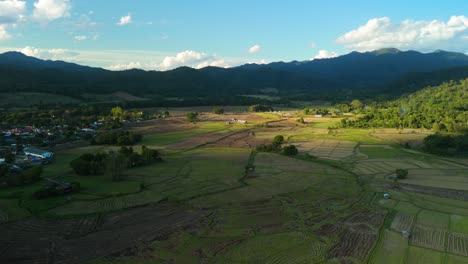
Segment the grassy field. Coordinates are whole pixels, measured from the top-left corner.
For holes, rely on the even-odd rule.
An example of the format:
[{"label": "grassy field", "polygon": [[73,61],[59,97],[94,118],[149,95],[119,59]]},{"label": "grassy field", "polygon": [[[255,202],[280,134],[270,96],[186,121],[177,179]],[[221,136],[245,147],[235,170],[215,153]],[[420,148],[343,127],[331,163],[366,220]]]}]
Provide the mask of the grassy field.
[{"label": "grassy field", "polygon": [[[102,256],[86,264],[188,263],[468,263],[468,203],[462,191],[468,191],[468,163],[404,149],[398,146],[411,137],[418,138],[425,132],[405,133],[400,134],[395,130],[346,129],[328,130],[340,119],[304,117],[309,124],[300,124],[295,121],[299,116],[283,117],[274,113],[248,113],[217,115],[205,112],[196,123],[189,123],[182,115],[189,111],[211,111],[211,108],[184,108],[169,110],[181,116],[139,124],[131,129],[145,134],[142,144],[161,150],[163,162],[123,171],[123,181],[113,182],[108,175],[79,177],[69,167],[69,162],[83,153],[104,151],[117,148],[93,146],[71,149],[56,153],[56,160],[45,167],[43,177],[80,182],[83,190],[67,197],[55,197],[42,200],[34,200],[31,195],[43,186],[45,181],[26,186],[13,188],[0,185],[0,227],[42,229],[31,224],[41,220],[65,229],[71,220],[78,222],[68,233],[86,237],[99,229],[98,224],[104,225],[118,221],[133,209],[172,205],[201,215],[191,226],[173,230],[148,241],[128,241],[129,250]],[[291,157],[276,153],[260,153],[253,151],[257,143],[269,143],[277,135],[283,135],[289,144],[297,144],[299,155]],[[391,178],[396,169],[409,169],[407,179],[394,182]],[[248,120],[248,124],[226,124],[233,118]],[[402,188],[406,184],[417,186],[419,191]],[[131,226],[138,227],[141,219],[133,219]],[[408,239],[402,236],[404,229],[412,233]],[[437,192],[430,188],[445,188],[444,192]],[[392,197],[385,200],[382,193],[389,193]],[[89,224],[95,229],[82,231]]]}]

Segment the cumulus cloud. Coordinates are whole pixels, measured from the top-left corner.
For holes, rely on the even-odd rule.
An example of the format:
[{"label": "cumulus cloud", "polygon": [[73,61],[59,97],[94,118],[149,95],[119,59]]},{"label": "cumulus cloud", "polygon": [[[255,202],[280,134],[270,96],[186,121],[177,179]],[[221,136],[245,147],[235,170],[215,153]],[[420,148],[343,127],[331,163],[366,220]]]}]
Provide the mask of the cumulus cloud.
[{"label": "cumulus cloud", "polygon": [[377,18],[370,19],[367,23],[354,30],[348,32],[337,39],[338,43],[344,44],[347,49],[361,51],[368,51],[388,47],[392,47],[404,49],[411,49],[426,50],[441,49],[461,50],[466,47],[466,42],[463,41],[463,36],[468,33],[468,17],[462,16],[452,16],[447,22],[436,20],[428,21],[422,20],[416,21],[410,20],[406,20],[396,23],[387,17]]},{"label": "cumulus cloud", "polygon": [[132,16],[130,15],[125,16],[121,17],[118,23],[116,24],[120,26],[126,25],[132,23]]},{"label": "cumulus cloud", "polygon": [[73,61],[76,57],[80,55],[78,52],[72,51],[65,49],[43,49],[31,47],[28,46],[21,49],[15,50],[22,53],[28,56],[30,56],[42,59],[51,60],[56,60]]},{"label": "cumulus cloud", "polygon": [[318,59],[333,58],[338,56],[339,55],[335,52],[333,52],[325,50],[319,50],[319,51],[316,56],[311,59],[311,60]]},{"label": "cumulus cloud", "polygon": [[0,41],[2,41],[10,39],[11,37],[6,30],[6,26],[0,24]]},{"label": "cumulus cloud", "polygon": [[114,71],[120,71],[134,69],[141,69],[145,67],[139,62],[129,62],[131,63],[115,64],[107,68],[108,69]]},{"label": "cumulus cloud", "polygon": [[76,36],[73,38],[77,41],[83,41],[87,39],[89,37],[82,35],[77,35],[79,36]]},{"label": "cumulus cloud", "polygon": [[12,24],[16,23],[24,18],[24,14],[26,10],[26,2],[24,1],[12,0],[3,0],[5,1],[0,1],[0,24]]},{"label": "cumulus cloud", "polygon": [[160,70],[162,71],[174,69],[182,66],[186,66],[198,69],[210,66],[221,67],[231,67],[232,64],[225,59],[217,57],[219,56],[198,52],[190,50],[186,50],[178,53],[174,56],[166,56],[159,62],[154,61],[145,63],[139,62],[117,63],[107,68],[113,70],[125,70],[137,68],[141,69],[152,70]]},{"label": "cumulus cloud", "polygon": [[258,45],[255,45],[249,48],[248,51],[250,54],[254,54],[259,52],[263,49],[262,48],[261,46],[257,44]]},{"label": "cumulus cloud", "polygon": [[13,27],[19,22],[23,20],[25,16],[24,14],[26,10],[26,2],[17,0],[0,0],[0,41],[8,40],[12,36],[8,33],[7,28],[13,26]]},{"label": "cumulus cloud", "polygon": [[44,23],[46,23],[61,18],[70,16],[71,5],[69,0],[39,0],[34,3],[34,9],[32,17]]}]

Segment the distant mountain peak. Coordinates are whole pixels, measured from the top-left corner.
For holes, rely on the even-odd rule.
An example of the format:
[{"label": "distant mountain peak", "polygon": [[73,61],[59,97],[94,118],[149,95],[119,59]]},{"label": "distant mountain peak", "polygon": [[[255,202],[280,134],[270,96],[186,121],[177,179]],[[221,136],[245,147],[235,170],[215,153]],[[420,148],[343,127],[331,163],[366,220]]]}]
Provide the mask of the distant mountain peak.
[{"label": "distant mountain peak", "polygon": [[403,52],[398,49],[394,48],[384,48],[380,49],[370,52],[376,55],[392,54],[396,54],[401,52]]}]

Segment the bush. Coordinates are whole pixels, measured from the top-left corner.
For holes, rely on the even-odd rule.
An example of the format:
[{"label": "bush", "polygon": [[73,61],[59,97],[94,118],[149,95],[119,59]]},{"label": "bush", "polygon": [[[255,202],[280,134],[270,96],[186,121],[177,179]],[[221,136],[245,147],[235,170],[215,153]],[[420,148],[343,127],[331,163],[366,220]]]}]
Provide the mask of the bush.
[{"label": "bush", "polygon": [[290,156],[295,155],[299,154],[298,153],[298,150],[295,145],[290,145],[283,148],[283,154]]},{"label": "bush", "polygon": [[408,174],[408,170],[404,169],[397,169],[396,171],[397,179],[406,179],[406,178]]},{"label": "bush", "polygon": [[97,137],[92,140],[91,141],[92,144],[101,145],[107,144],[110,145],[114,145],[116,144],[122,146],[134,145],[142,140],[143,136],[139,134],[135,134],[128,131],[110,131],[108,132],[104,132],[100,133]]},{"label": "bush", "polygon": [[195,112],[189,112],[191,113],[187,113],[186,116],[188,120],[188,121],[193,122],[198,118],[199,113]]},{"label": "bush", "polygon": [[273,111],[273,108],[270,106],[266,105],[256,104],[257,105],[253,105],[248,108],[248,111],[251,112],[264,112]]},{"label": "bush", "polygon": [[281,145],[284,141],[284,137],[281,135],[277,135],[273,140],[273,144]]},{"label": "bush", "polygon": [[214,108],[213,111],[214,115],[215,114],[221,115],[225,113],[223,112],[225,112],[223,108]]},{"label": "bush", "polygon": [[82,155],[78,158],[70,162],[70,165],[76,174],[81,175],[100,175],[104,173],[105,169],[105,162],[108,154],[102,153],[98,153],[94,155],[89,153],[87,153]]}]

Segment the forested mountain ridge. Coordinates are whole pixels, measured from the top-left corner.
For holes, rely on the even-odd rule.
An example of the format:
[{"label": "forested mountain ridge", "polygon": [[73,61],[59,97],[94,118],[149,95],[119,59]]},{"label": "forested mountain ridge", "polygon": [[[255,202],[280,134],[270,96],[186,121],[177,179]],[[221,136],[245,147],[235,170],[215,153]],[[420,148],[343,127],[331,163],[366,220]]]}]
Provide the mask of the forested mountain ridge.
[{"label": "forested mountain ridge", "polygon": [[[423,87],[421,79],[426,78],[428,72],[439,71],[458,66],[457,72],[447,71],[439,77],[442,81],[468,78],[468,56],[462,53],[439,51],[426,54],[414,51],[401,51],[394,49],[382,49],[377,51],[361,53],[354,52],[334,58],[299,62],[277,62],[263,65],[251,64],[230,68],[207,67],[199,70],[185,67],[163,72],[155,71],[131,70],[116,72],[59,61],[45,61],[15,52],[0,54],[0,92],[39,92],[56,93],[78,97],[84,93],[101,94],[122,91],[139,96],[178,97],[229,96],[247,94],[262,94],[265,90],[276,91],[275,95],[288,98],[347,100],[361,97],[377,96],[383,94],[399,95],[406,92],[411,92]],[[456,78],[451,77],[454,73]]]},{"label": "forested mountain ridge", "polygon": [[451,81],[438,86],[426,88],[396,100],[379,103],[373,103],[362,109],[357,109],[364,114],[356,120],[343,119],[341,123],[341,127],[384,127],[407,128],[423,128],[432,129],[437,132],[439,131],[454,132],[462,132],[468,130],[468,78],[459,82]]}]

